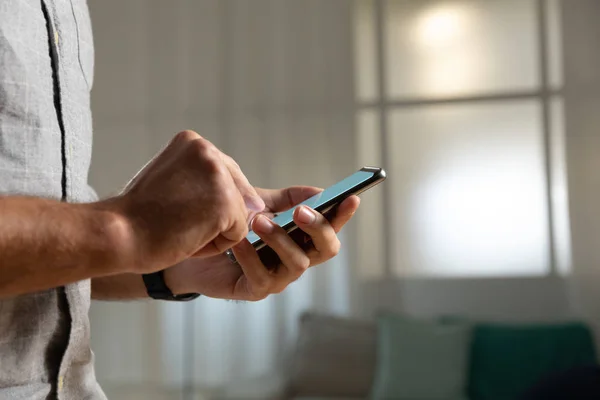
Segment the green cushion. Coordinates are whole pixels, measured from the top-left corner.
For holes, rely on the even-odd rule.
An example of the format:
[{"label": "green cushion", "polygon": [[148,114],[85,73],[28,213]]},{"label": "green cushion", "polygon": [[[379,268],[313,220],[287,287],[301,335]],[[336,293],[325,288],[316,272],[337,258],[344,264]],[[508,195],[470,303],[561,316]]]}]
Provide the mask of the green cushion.
[{"label": "green cushion", "polygon": [[595,362],[595,353],[591,332],[585,325],[577,323],[550,325],[546,324],[530,325],[511,325],[479,324],[474,327],[469,390],[469,397],[473,400],[501,400],[514,399],[539,379],[547,374]]},{"label": "green cushion", "polygon": [[374,382],[370,399],[416,400],[455,400],[464,399],[466,390],[471,329],[467,324],[443,324],[387,314],[378,316],[377,363]]}]

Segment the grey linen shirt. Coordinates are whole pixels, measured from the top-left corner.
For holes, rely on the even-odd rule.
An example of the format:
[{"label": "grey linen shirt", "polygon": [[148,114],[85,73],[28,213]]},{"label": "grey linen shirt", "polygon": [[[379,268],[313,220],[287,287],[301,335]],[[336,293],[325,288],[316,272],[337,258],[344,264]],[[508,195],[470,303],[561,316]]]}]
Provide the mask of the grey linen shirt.
[{"label": "grey linen shirt", "polygon": [[[93,77],[93,55],[92,34],[86,0],[0,0],[0,195],[30,195],[72,202],[89,202],[95,200],[95,192],[86,184],[91,157],[92,129],[90,105],[90,93]],[[90,348],[90,329],[88,315],[91,293],[89,280],[50,290],[0,300],[0,399],[31,399],[98,400],[106,398],[96,381],[93,366],[93,354]]]}]

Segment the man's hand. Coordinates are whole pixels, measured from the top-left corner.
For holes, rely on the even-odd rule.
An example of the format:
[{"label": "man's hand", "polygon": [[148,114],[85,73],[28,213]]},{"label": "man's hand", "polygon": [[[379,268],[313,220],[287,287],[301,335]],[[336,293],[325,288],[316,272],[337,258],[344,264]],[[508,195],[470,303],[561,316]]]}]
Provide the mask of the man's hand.
[{"label": "man's hand", "polygon": [[222,153],[206,139],[191,131],[185,131],[178,134],[165,149],[143,168],[127,186],[121,195],[100,204],[104,207],[123,216],[129,227],[129,235],[123,241],[130,259],[131,270],[122,272],[148,273],[162,269],[195,255],[204,257],[219,254],[242,240],[248,232],[247,221],[248,209],[262,210],[264,203],[233,160]]},{"label": "man's hand", "polygon": [[104,298],[143,295],[143,284],[139,275],[164,269],[194,255],[207,256],[219,254],[242,240],[248,232],[247,219],[249,210],[262,211],[266,205],[244,176],[235,162],[195,132],[186,131],[179,134],[131,181],[122,194],[107,200],[89,204],[71,204],[48,199],[18,196],[0,196],[0,299],[61,286],[86,279],[93,279],[94,296]]},{"label": "man's hand", "polygon": [[267,269],[260,260],[257,253],[246,239],[232,248],[239,264],[233,264],[224,254],[206,258],[190,258],[165,271],[165,279],[167,284],[175,294],[195,292],[211,297],[228,299],[258,301],[265,298],[270,294],[279,293],[296,280],[310,267],[325,262],[339,253],[340,243],[336,234],[351,218],[359,206],[359,198],[355,196],[348,198],[341,203],[334,218],[329,222],[324,216],[305,206],[298,207],[294,214],[294,222],[313,239],[314,248],[307,252],[303,251],[287,234],[282,228],[276,225],[263,215],[282,212],[298,204],[321,191],[321,189],[310,187],[292,187],[287,189],[277,190],[256,189],[266,204],[266,209],[252,220],[252,228],[280,257],[282,264],[274,270]]}]

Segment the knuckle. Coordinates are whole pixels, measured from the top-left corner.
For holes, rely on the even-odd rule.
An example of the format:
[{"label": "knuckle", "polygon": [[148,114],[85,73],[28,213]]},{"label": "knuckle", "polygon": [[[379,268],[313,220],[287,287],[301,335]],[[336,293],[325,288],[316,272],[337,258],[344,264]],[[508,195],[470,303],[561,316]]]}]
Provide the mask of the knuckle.
[{"label": "knuckle", "polygon": [[229,249],[231,247],[228,241],[219,241],[217,242],[215,241],[214,245],[217,250],[218,254],[223,253]]},{"label": "knuckle", "polygon": [[231,217],[230,210],[226,207],[225,207],[217,201],[215,205],[215,210],[212,215],[215,215],[216,229],[224,235],[229,243],[230,247],[232,243],[236,244],[242,241],[248,235],[248,227],[244,219],[237,218],[237,219]]},{"label": "knuckle", "polygon": [[227,155],[224,154],[224,156],[227,160],[230,165],[235,169],[239,171],[241,171],[241,167],[240,166],[231,156]]},{"label": "knuckle", "polygon": [[226,211],[221,207],[217,207],[213,213],[216,218],[216,228],[218,232],[222,234],[227,232],[231,233],[227,236],[228,241],[235,241],[234,237],[238,235],[230,236],[236,232],[231,232],[231,221],[227,218]]},{"label": "knuckle", "polygon": [[223,177],[225,173],[225,170],[222,164],[218,159],[209,157],[203,160],[202,166],[203,172],[207,174],[207,178],[208,178],[210,182],[218,184],[222,183]]},{"label": "knuckle", "polygon": [[273,294],[279,294],[283,292],[287,287],[288,285],[286,284],[284,285],[280,285],[276,288],[273,290]]},{"label": "knuckle", "polygon": [[200,135],[194,131],[190,130],[184,130],[176,134],[174,140],[178,142],[189,142],[194,140],[200,138]]},{"label": "knuckle", "polygon": [[225,172],[226,168],[219,156],[214,147],[209,141],[197,140],[190,143],[189,149],[192,159],[199,164],[202,170],[207,176],[209,178],[220,180]]},{"label": "knuckle", "polygon": [[291,264],[289,267],[299,274],[303,274],[310,266],[310,259],[306,256],[304,254],[296,256],[291,260]]},{"label": "knuckle", "polygon": [[201,138],[197,138],[188,142],[189,150],[191,154],[202,159],[207,158],[216,158],[213,150],[214,146],[210,141]]},{"label": "knuckle", "polygon": [[339,253],[341,249],[341,245],[340,241],[336,237],[336,240],[331,243],[328,247],[326,254],[327,258],[331,258],[336,257]]},{"label": "knuckle", "polygon": [[255,283],[255,287],[253,291],[252,292],[252,297],[253,301],[259,301],[265,299],[269,294],[269,284],[267,279],[262,279],[256,282]]},{"label": "knuckle", "polygon": [[250,299],[250,301],[256,302],[261,301],[267,298],[268,296],[268,294],[253,294]]},{"label": "knuckle", "polygon": [[241,224],[241,228],[238,229],[232,233],[232,240],[236,242],[241,242],[248,234],[248,229],[246,225],[245,224]]}]

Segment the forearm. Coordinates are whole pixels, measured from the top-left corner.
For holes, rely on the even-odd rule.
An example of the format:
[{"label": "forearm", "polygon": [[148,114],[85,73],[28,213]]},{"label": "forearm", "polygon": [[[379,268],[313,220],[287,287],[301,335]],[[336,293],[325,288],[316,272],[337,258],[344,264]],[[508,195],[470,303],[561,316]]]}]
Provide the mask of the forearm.
[{"label": "forearm", "polygon": [[122,274],[100,277],[92,278],[92,298],[96,300],[130,300],[148,298],[145,286],[141,275],[132,273],[128,273]]},{"label": "forearm", "polygon": [[127,259],[127,253],[124,249],[127,245],[127,226],[119,216],[96,204],[68,204],[46,199],[23,197],[0,197],[0,298],[38,291],[60,286],[85,279],[114,274],[124,271],[125,265],[133,261]]}]

